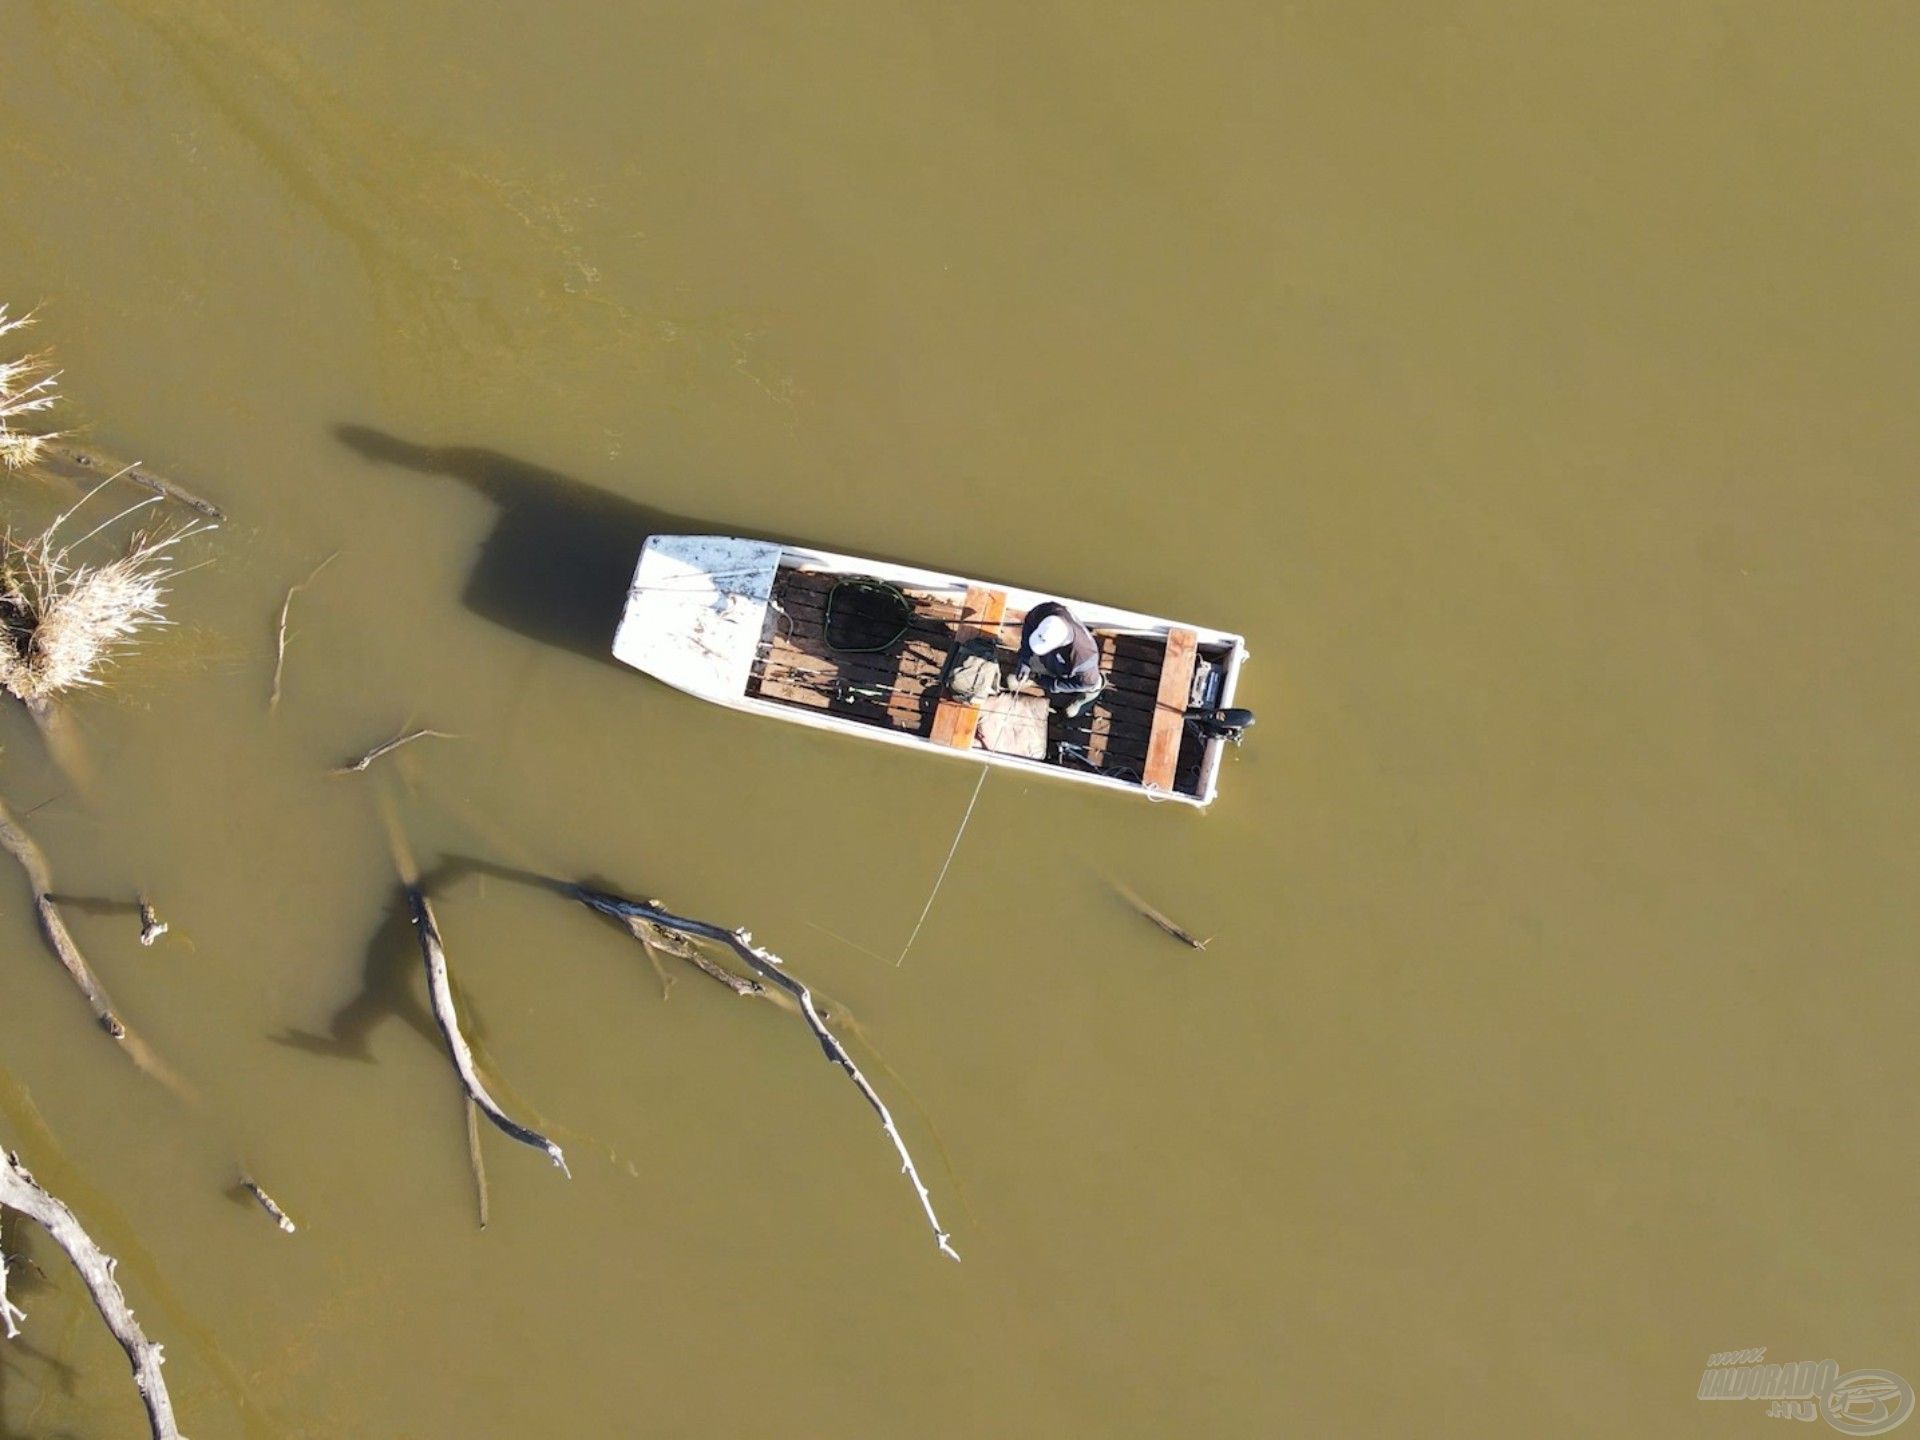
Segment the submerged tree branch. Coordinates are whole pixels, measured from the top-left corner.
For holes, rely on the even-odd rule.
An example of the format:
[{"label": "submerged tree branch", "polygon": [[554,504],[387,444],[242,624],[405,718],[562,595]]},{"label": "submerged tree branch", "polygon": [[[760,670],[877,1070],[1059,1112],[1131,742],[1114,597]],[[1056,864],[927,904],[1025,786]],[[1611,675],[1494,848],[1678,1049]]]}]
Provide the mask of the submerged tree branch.
[{"label": "submerged tree branch", "polygon": [[511,1119],[494,1100],[477,1073],[470,1048],[461,1031],[450,982],[445,953],[429,899],[417,885],[408,882],[404,889],[427,971],[431,1009],[445,1042],[464,1091],[498,1128],[512,1138],[546,1153],[556,1166],[571,1178],[561,1148],[542,1134]]},{"label": "submerged tree branch", "polygon": [[175,482],[146,468],[139,462],[124,464],[94,447],[79,442],[63,441],[52,446],[41,468],[72,480],[104,472],[129,483],[152,491],[187,507],[215,521],[224,521],[227,517],[220,508]]},{"label": "submerged tree branch", "polygon": [[[139,1325],[114,1275],[116,1262],[99,1247],[65,1204],[39,1185],[11,1151],[0,1164],[0,1206],[15,1209],[40,1224],[67,1255],[84,1282],[104,1322],[127,1355],[147,1415],[153,1440],[182,1440],[162,1372],[162,1346],[148,1339]],[[25,1316],[9,1302],[2,1300],[9,1336],[17,1333],[15,1322]]]},{"label": "submerged tree branch", "polygon": [[766,989],[758,980],[738,975],[716,964],[683,937],[640,916],[614,916],[641,944],[670,990],[670,986],[660,962],[659,956],[670,956],[692,965],[703,973],[742,997],[764,995]]},{"label": "submerged tree branch", "polygon": [[364,772],[378,758],[411,742],[423,738],[459,738],[445,732],[423,728],[403,733],[374,747],[358,759],[336,768],[332,773],[343,774]]},{"label": "submerged tree branch", "polygon": [[489,1189],[478,1121],[479,1108],[470,1096],[463,1096],[469,1159],[476,1190],[479,1228],[483,1231],[488,1227],[490,1207]]},{"label": "submerged tree branch", "polygon": [[846,1072],[879,1118],[913,1186],[942,1253],[956,1262],[960,1259],[936,1216],[929,1193],[885,1104],[821,1017],[809,988],[783,968],[784,962],[752,941],[751,935],[744,929],[730,931],[710,923],[677,915],[653,903],[642,903],[578,885],[563,886],[566,893],[596,911],[625,922],[640,921],[727,946],[743,962],[792,997],[827,1058]]},{"label": "submerged tree branch", "polygon": [[42,934],[53,953],[82,992],[102,1029],[114,1039],[139,1068],[185,1100],[192,1098],[188,1087],[119,1017],[105,989],[74,940],[53,897],[51,873],[43,852],[0,800],[0,846],[16,859],[29,881]]},{"label": "submerged tree branch", "polygon": [[290,587],[280,609],[276,634],[276,656],[272,676],[268,706],[270,713],[276,710],[282,693],[282,683],[288,640],[288,626],[291,604],[295,595],[309,586],[337,555],[337,551],[324,558],[309,574],[306,579]]},{"label": "submerged tree branch", "polygon": [[1205,951],[1212,937],[1203,941],[1148,902],[1130,887],[1116,881],[1109,881],[1112,888],[1141,916],[1166,934],[1195,950]]}]

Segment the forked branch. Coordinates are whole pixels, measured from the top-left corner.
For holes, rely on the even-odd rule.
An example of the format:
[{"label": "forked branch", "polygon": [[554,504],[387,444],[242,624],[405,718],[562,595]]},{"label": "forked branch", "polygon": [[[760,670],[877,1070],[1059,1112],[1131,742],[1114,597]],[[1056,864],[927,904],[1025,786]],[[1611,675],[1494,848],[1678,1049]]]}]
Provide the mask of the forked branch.
[{"label": "forked branch", "polygon": [[316,580],[319,575],[337,555],[337,551],[324,558],[309,574],[306,579],[290,587],[287,592],[280,610],[276,630],[276,651],[268,702],[269,713],[276,711],[282,692],[282,685],[288,641],[288,628],[291,606],[294,596]]},{"label": "forked branch", "polygon": [[841,1043],[825,1025],[809,988],[785,969],[783,960],[755,944],[745,929],[730,930],[704,921],[679,916],[654,903],[643,903],[577,885],[566,885],[564,891],[597,912],[630,924],[639,921],[726,946],[746,965],[791,996],[826,1057],[848,1075],[880,1119],[883,1128],[901,1160],[903,1172],[909,1177],[942,1254],[956,1261],[960,1259],[939,1222],[927,1190],[887,1107]]},{"label": "forked branch", "polygon": [[459,738],[444,732],[432,729],[421,728],[399,734],[369,750],[358,759],[339,766],[332,773],[338,775],[365,772],[375,760],[409,743],[424,738]]}]

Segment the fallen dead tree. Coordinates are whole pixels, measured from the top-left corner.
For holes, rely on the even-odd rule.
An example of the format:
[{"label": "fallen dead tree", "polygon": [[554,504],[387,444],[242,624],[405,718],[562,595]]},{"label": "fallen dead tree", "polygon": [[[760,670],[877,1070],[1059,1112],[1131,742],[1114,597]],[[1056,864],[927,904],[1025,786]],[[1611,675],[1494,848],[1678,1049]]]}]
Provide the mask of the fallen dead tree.
[{"label": "fallen dead tree", "polygon": [[[886,1105],[856,1065],[847,1050],[826,1026],[809,988],[785,969],[783,960],[755,944],[745,929],[729,930],[715,924],[674,914],[656,903],[642,903],[584,886],[560,884],[559,890],[599,913],[616,919],[632,928],[636,922],[725,946],[747,966],[794,999],[805,1022],[828,1059],[846,1073],[881,1120],[882,1127],[900,1158],[902,1169],[912,1183],[941,1253],[956,1261],[960,1259],[936,1215],[928,1191]],[[634,933],[645,941],[636,927]]]},{"label": "fallen dead tree", "polygon": [[[100,1248],[65,1204],[41,1186],[11,1151],[0,1164],[0,1207],[13,1209],[38,1223],[67,1255],[84,1282],[105,1324],[127,1355],[147,1415],[153,1440],[182,1440],[162,1371],[162,1347],[146,1337],[115,1278],[116,1261]],[[0,1308],[8,1338],[16,1337],[25,1314],[6,1297],[4,1256],[0,1256]]]}]

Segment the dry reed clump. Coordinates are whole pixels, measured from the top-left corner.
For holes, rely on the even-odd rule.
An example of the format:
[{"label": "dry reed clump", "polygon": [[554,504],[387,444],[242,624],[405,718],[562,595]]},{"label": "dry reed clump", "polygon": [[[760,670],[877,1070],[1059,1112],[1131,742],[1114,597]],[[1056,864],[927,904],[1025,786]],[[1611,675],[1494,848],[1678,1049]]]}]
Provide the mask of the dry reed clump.
[{"label": "dry reed clump", "polygon": [[[56,402],[58,373],[51,369],[45,355],[35,353],[13,360],[0,360],[0,470],[19,470],[35,464],[48,444],[59,437],[57,433],[36,433],[16,428],[19,418],[50,410]],[[5,305],[0,303],[0,338],[32,323],[32,315],[11,319]]]},{"label": "dry reed clump", "polygon": [[99,565],[74,564],[68,559],[73,546],[56,548],[52,538],[59,521],[25,543],[6,533],[0,540],[0,686],[30,705],[48,701],[64,692],[102,682],[102,671],[145,629],[162,623],[166,584],[179,570],[173,563],[173,548],[209,526],[193,525],[135,534],[120,557]]}]

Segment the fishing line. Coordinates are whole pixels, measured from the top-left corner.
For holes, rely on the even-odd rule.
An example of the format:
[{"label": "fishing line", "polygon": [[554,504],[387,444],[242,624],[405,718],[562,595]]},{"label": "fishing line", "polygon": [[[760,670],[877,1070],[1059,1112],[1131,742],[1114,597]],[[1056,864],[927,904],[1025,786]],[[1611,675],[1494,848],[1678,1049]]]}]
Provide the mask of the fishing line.
[{"label": "fishing line", "polygon": [[930,894],[909,938],[895,963],[896,968],[903,964],[929,914],[950,867],[978,800],[990,767],[983,765],[976,786]]}]

